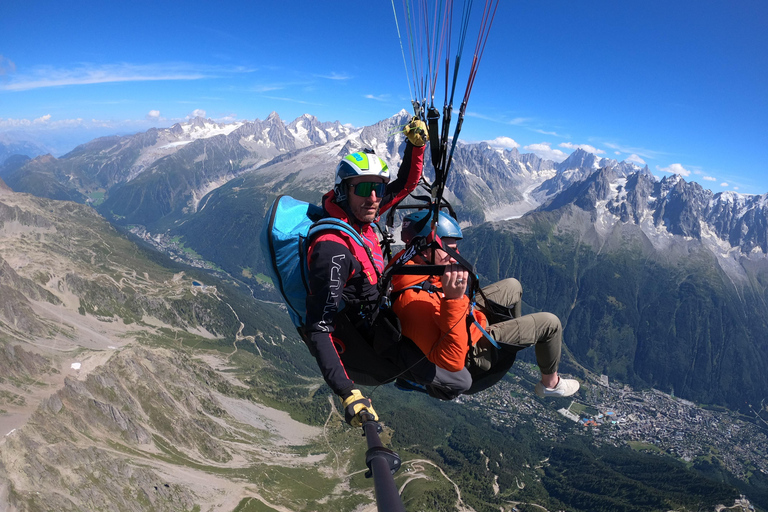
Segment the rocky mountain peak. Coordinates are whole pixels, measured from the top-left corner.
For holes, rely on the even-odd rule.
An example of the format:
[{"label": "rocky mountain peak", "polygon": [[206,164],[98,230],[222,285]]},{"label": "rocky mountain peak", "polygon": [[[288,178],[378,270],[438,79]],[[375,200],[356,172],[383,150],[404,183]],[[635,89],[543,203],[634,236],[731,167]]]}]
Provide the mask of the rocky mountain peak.
[{"label": "rocky mountain peak", "polygon": [[[360,131],[359,140],[362,148],[369,148],[374,150],[376,154],[387,160],[390,165],[395,165],[400,157],[400,145],[404,143],[405,139],[401,133],[403,128],[408,122],[412,116],[403,109],[397,114],[391,117],[378,122],[373,125],[365,127]],[[390,134],[395,134],[394,138]]]},{"label": "rocky mountain peak", "polygon": [[756,250],[768,255],[768,196],[751,196],[727,192],[715,194],[695,182],[688,182],[680,175],[667,176],[658,181],[653,177],[646,167],[628,175],[624,174],[621,166],[603,167],[584,180],[574,183],[539,209],[551,211],[572,204],[584,210],[594,212],[596,216],[609,215],[614,218],[601,220],[602,225],[611,225],[617,221],[639,225],[652,239],[662,232],[700,240],[713,236],[712,244],[723,244],[740,250],[742,254],[749,254]]},{"label": "rocky mountain peak", "polygon": [[[62,199],[85,201],[92,190],[106,190],[103,206],[96,205],[99,209],[152,230],[153,214],[145,213],[161,211],[179,218],[198,207],[205,195],[244,173],[257,170],[270,162],[287,161],[307,148],[319,148],[308,161],[303,155],[283,170],[330,169],[342,155],[370,148],[395,168],[399,165],[405,140],[402,131],[413,115],[404,108],[391,117],[358,129],[335,122],[322,122],[307,112],[286,125],[275,111],[265,119],[221,124],[201,117],[163,129],[122,137],[101,137],[58,159],[48,154],[14,168],[0,167],[0,176],[12,189]],[[652,214],[653,225],[673,233],[700,236],[699,220],[706,217],[718,236],[740,246],[749,239],[761,247],[766,236],[745,223],[760,220],[758,203],[732,194],[714,195],[697,184],[686,183],[679,175],[656,180],[647,168],[598,156],[579,147],[560,165],[532,154],[521,154],[517,148],[502,150],[485,143],[469,144],[458,141],[448,179],[448,194],[469,224],[519,216],[545,203],[551,208],[571,202],[590,211],[606,211],[625,222],[638,222]],[[425,157],[425,176],[431,180],[434,174],[429,150]],[[167,191],[170,175],[179,188]],[[144,180],[135,179],[139,176],[153,176]],[[719,214],[724,220],[714,220]]]},{"label": "rocky mountain peak", "polygon": [[206,124],[213,124],[215,123],[211,120],[200,116],[196,116],[187,123],[185,123],[192,127],[205,127]]},{"label": "rocky mountain peak", "polygon": [[175,124],[171,126],[168,130],[171,134],[178,135],[183,135],[184,131],[183,128],[180,123],[175,123]]},{"label": "rocky mountain peak", "polygon": [[50,154],[46,154],[46,155],[39,156],[33,159],[32,163],[44,165],[45,164],[53,163],[57,160],[54,156]]},{"label": "rocky mountain peak", "polygon": [[557,165],[558,172],[562,172],[570,170],[591,169],[596,169],[608,165],[601,163],[602,158],[600,158],[594,154],[578,148],[565,160]]}]

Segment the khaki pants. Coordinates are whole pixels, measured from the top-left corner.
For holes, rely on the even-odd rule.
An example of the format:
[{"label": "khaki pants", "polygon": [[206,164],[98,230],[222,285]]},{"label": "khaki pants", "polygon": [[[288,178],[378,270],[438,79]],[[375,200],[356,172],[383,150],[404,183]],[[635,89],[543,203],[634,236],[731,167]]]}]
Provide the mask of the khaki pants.
[{"label": "khaki pants", "polygon": [[479,295],[477,299],[479,309],[488,316],[489,325],[487,331],[502,348],[497,350],[486,338],[481,338],[472,349],[470,356],[470,371],[473,376],[473,384],[467,394],[475,393],[493,385],[506,375],[514,362],[517,350],[534,345],[538,364],[543,374],[552,374],[558,370],[562,346],[562,329],[560,321],[554,314],[543,312],[520,316],[520,305],[522,294],[522,287],[516,279],[506,279],[483,288],[483,293],[488,298],[488,303]]}]

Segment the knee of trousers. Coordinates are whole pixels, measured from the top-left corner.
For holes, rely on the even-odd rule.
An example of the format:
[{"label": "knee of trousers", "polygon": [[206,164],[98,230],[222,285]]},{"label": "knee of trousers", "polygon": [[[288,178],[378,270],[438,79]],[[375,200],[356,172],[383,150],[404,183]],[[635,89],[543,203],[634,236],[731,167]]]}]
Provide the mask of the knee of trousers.
[{"label": "knee of trousers", "polygon": [[512,278],[507,278],[499,282],[508,291],[506,292],[510,298],[510,304],[515,304],[519,302],[522,298],[522,286],[520,282],[516,279]]},{"label": "knee of trousers", "polygon": [[507,278],[502,280],[497,283],[500,287],[506,288],[510,293],[522,295],[522,285],[517,279],[513,278]]},{"label": "knee of trousers", "polygon": [[461,370],[454,372],[438,367],[436,374],[435,384],[440,387],[447,389],[459,394],[469,389],[472,384],[472,377],[470,373],[466,368],[462,368]]},{"label": "knee of trousers", "polygon": [[[505,306],[510,306],[519,302],[522,297],[522,285],[516,278],[506,278],[495,283],[483,289],[486,293],[490,292],[490,295],[496,296],[496,302],[502,303],[497,299],[505,298],[506,304],[501,304]],[[488,298],[494,300],[493,296]]]},{"label": "knee of trousers", "polygon": [[562,331],[562,326],[559,318],[555,315],[551,313],[547,312],[539,312],[531,314],[535,316],[535,321],[538,329],[546,330],[553,333]]}]

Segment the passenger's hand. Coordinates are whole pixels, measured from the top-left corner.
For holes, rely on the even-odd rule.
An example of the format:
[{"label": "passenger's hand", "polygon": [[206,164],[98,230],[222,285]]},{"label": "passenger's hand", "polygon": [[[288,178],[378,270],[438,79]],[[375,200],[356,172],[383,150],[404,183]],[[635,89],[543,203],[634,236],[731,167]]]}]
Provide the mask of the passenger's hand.
[{"label": "passenger's hand", "polygon": [[423,121],[416,117],[413,117],[409,124],[403,129],[404,133],[410,142],[415,146],[424,146],[426,142],[429,138],[426,125]]},{"label": "passenger's hand", "polygon": [[372,416],[374,421],[378,421],[378,416],[372,406],[370,399],[364,397],[360,391],[354,388],[351,395],[345,399],[342,400],[342,407],[344,408],[345,420],[348,424],[354,427],[360,427],[362,424],[362,419],[360,415],[363,412],[367,412]]},{"label": "passenger's hand", "polygon": [[441,279],[443,293],[447,299],[456,299],[465,294],[469,274],[467,270],[460,266],[455,264],[451,264],[446,267]]}]

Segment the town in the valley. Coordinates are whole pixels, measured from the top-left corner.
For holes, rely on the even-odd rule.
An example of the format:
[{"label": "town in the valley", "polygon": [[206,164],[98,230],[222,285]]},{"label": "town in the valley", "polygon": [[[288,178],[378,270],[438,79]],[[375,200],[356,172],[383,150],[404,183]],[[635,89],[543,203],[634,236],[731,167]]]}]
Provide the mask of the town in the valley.
[{"label": "town in the valley", "polygon": [[[512,427],[518,423],[536,417],[527,424],[537,429],[540,435],[553,440],[561,440],[572,434],[589,436],[594,443],[618,446],[629,446],[634,449],[674,457],[686,462],[694,462],[698,458],[709,458],[715,453],[727,470],[740,479],[746,479],[749,472],[761,472],[768,475],[768,413],[765,402],[749,407],[749,413],[743,415],[724,409],[707,409],[691,402],[657,390],[636,390],[626,385],[611,381],[604,375],[591,377],[585,381],[573,400],[549,401],[537,398],[533,392],[533,385],[539,377],[538,367],[518,360],[509,378],[490,389],[476,395],[462,396],[458,400],[478,411],[485,411],[494,422]],[[746,497],[741,496],[736,505],[744,510],[754,510]]]}]

